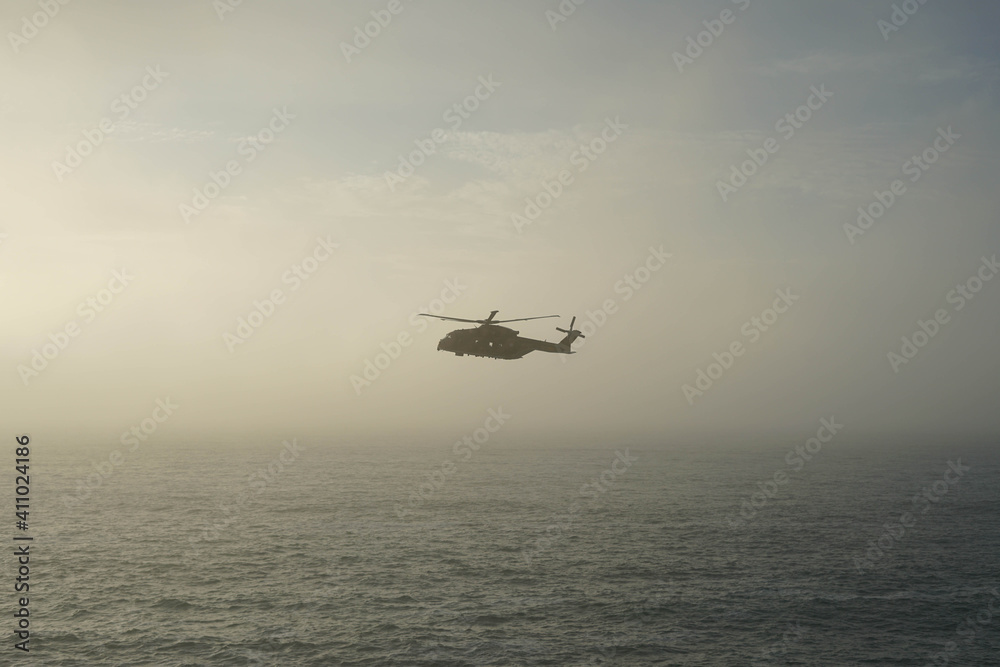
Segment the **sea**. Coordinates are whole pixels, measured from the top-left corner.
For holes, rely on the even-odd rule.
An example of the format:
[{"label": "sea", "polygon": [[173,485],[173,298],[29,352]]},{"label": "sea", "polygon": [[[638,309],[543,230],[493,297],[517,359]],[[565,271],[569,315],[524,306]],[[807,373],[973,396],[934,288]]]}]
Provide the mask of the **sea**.
[{"label": "sea", "polygon": [[970,666],[1000,665],[1000,444],[941,441],[916,443],[803,442],[787,439],[691,444],[492,442],[454,448],[451,443],[341,443],[293,438],[263,442],[171,441],[165,438],[134,449],[98,444],[52,448],[32,442],[30,541],[30,653],[16,649],[13,547],[3,557],[5,640],[0,663],[48,666],[342,665],[347,666],[851,665]]}]

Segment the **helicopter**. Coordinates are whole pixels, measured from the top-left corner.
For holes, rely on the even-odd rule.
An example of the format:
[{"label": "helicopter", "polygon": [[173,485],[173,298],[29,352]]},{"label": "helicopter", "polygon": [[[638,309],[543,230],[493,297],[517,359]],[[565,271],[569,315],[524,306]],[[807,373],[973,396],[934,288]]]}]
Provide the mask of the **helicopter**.
[{"label": "helicopter", "polygon": [[468,355],[498,359],[519,359],[534,351],[565,354],[575,354],[570,348],[575,339],[586,337],[579,331],[574,329],[575,316],[571,321],[569,330],[556,328],[567,335],[557,343],[521,337],[518,331],[499,325],[505,323],[559,317],[555,315],[505,320],[494,320],[499,310],[493,310],[485,320],[462,319],[422,313],[418,315],[442,320],[475,323],[481,325],[475,328],[454,330],[439,341],[437,350],[451,352],[458,356]]}]

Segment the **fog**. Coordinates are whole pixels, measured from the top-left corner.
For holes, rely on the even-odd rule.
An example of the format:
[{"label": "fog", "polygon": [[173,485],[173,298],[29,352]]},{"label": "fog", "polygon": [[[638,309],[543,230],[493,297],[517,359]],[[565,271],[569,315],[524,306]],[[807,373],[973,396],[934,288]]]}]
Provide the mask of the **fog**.
[{"label": "fog", "polygon": [[[49,442],[115,441],[168,398],[178,406],[160,426],[163,443],[200,438],[314,437],[342,443],[456,439],[482,425],[490,408],[511,414],[504,433],[526,442],[632,439],[662,443],[812,434],[821,418],[836,417],[850,437],[996,436],[1000,381],[997,193],[997,5],[989,2],[927,3],[896,27],[891,2],[792,3],[767,0],[585,3],[564,17],[557,2],[456,3],[437,0],[349,3],[246,1],[235,7],[204,1],[69,3],[32,34],[23,22],[39,5],[19,0],[0,9],[7,40],[0,92],[0,188],[6,208],[0,222],[0,398],[9,428]],[[558,342],[574,315],[584,335],[573,355],[534,353],[516,361],[460,357],[435,349],[446,332],[471,325],[415,317],[428,309],[454,318],[561,316],[511,325],[524,336]],[[364,25],[379,18],[388,23],[364,42]],[[859,209],[883,213],[859,224]]]}]

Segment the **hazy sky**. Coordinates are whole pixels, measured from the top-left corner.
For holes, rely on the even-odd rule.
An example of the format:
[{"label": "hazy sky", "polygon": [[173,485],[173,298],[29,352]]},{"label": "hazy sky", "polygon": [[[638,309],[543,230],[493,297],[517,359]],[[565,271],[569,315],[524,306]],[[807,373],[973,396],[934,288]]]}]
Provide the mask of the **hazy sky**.
[{"label": "hazy sky", "polygon": [[[561,22],[557,0],[350,2],[246,0],[234,8],[210,0],[70,2],[49,19],[29,0],[9,0],[0,10],[3,31],[0,178],[4,209],[0,222],[0,397],[7,430],[65,441],[83,437],[114,441],[168,397],[178,405],[161,436],[457,438],[481,425],[489,408],[504,407],[510,437],[639,438],[671,442],[698,436],[811,433],[822,417],[836,416],[851,434],[997,434],[1000,387],[1000,279],[987,282],[971,301],[949,293],[981,272],[982,258],[1000,254],[997,2],[929,1],[892,32],[892,1],[586,1]],[[459,293],[443,313],[459,317],[562,315],[515,326],[524,335],[557,341],[573,314],[579,327],[610,298],[617,308],[571,357],[534,353],[517,362],[463,357],[436,351],[437,340],[459,324],[410,319],[448,289]],[[368,387],[350,380],[404,331],[413,341]],[[285,300],[238,346],[224,338],[277,288]],[[745,351],[702,395],[684,394],[703,370],[737,341]],[[536,221],[519,227],[512,218],[563,173],[570,182]],[[940,308],[946,321],[907,364],[889,360]],[[863,235],[844,232],[898,178],[896,201]],[[618,282],[646,263],[651,248],[673,255],[637,292]],[[417,141],[435,149],[407,179],[386,179]],[[751,156],[768,157],[737,191],[721,196],[719,184]],[[766,331],[751,322],[775,302],[777,289],[798,298]],[[374,13],[387,23],[367,45],[344,53]],[[36,376],[25,371],[49,341],[66,344]],[[193,208],[213,173],[227,186],[199,213]],[[307,281],[287,272],[316,251],[321,259]],[[924,171],[907,161],[927,151],[936,162]]]}]

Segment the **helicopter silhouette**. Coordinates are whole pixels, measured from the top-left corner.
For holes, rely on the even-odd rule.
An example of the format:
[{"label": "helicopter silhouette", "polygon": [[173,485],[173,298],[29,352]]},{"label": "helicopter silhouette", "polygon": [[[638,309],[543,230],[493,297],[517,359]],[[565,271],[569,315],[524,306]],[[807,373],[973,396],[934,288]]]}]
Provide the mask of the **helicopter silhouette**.
[{"label": "helicopter silhouette", "polygon": [[534,351],[564,354],[574,354],[570,347],[577,338],[586,338],[581,332],[574,329],[575,316],[571,321],[569,330],[556,327],[558,331],[568,334],[557,343],[518,336],[519,332],[499,325],[505,323],[559,317],[555,315],[505,320],[494,320],[498,310],[493,310],[485,321],[450,317],[421,313],[419,315],[442,320],[475,323],[481,325],[474,328],[456,330],[449,333],[438,342],[437,350],[451,352],[458,356],[468,355],[498,359],[519,359]]}]

